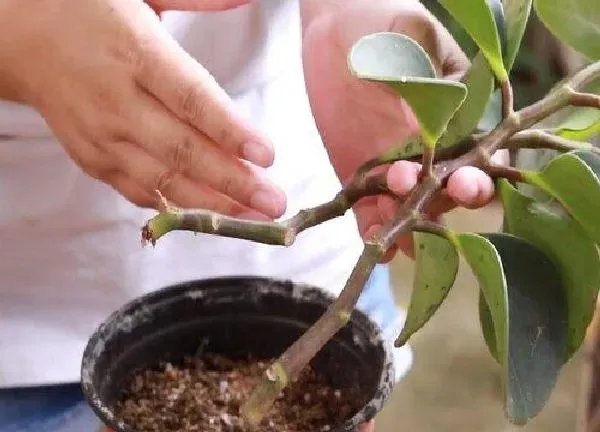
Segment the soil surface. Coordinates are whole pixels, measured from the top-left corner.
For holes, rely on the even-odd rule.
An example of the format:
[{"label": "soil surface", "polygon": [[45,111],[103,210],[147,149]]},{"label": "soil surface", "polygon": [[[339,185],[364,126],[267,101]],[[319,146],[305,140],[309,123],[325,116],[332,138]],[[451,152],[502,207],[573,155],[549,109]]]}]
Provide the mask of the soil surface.
[{"label": "soil surface", "polygon": [[[211,354],[196,358],[186,358],[180,366],[167,363],[161,364],[158,368],[145,370],[133,376],[116,408],[117,414],[137,432],[245,432],[251,430],[238,414],[241,406],[247,399],[263,372],[270,363],[271,359],[260,361],[235,361]],[[356,390],[343,390],[331,388],[323,378],[307,367],[295,383],[288,386],[257,429],[263,432],[325,432],[353,415],[365,397]]]}]

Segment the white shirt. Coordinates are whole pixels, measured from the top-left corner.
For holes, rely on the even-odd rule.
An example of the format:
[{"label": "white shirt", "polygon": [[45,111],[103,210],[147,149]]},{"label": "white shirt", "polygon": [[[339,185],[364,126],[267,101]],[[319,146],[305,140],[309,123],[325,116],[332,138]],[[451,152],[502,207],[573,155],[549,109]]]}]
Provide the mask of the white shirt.
[{"label": "white shirt", "polygon": [[[154,212],[136,208],[109,187],[87,176],[71,161],[39,115],[28,107],[0,101],[0,387],[69,382],[78,381],[82,350],[95,327],[109,314],[125,302],[148,291],[183,280],[236,274],[281,277],[322,286],[336,293],[341,290],[363,247],[352,213],[304,232],[290,248],[262,245],[240,240],[181,232],[172,233],[160,239],[155,248],[140,246],[140,228]],[[297,0],[263,0],[235,10],[217,13],[188,13],[170,12],[164,15],[164,24],[187,51],[200,61],[235,100],[239,108],[273,140],[276,150],[276,162],[268,171],[268,176],[286,192],[288,199],[286,218],[299,210],[331,199],[340,187],[313,122],[303,83],[300,53],[300,22]]]}]

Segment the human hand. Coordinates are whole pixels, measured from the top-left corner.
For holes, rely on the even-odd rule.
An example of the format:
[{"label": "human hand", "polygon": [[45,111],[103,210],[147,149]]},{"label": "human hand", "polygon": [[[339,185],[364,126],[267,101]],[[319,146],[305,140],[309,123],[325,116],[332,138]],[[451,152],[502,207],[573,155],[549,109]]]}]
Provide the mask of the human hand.
[{"label": "human hand", "polygon": [[[358,80],[348,72],[347,55],[353,44],[364,35],[381,31],[391,31],[408,35],[421,44],[431,57],[440,77],[460,77],[468,68],[468,60],[445,28],[416,0],[399,1],[395,0],[351,0],[343,2],[336,0],[304,0],[304,16],[303,57],[307,90],[316,122],[334,167],[342,182],[347,182],[360,164],[380,154],[390,146],[418,133],[418,125],[407,104],[381,85]],[[482,170],[465,166],[451,176],[441,198],[428,207],[429,218],[435,219],[457,205],[472,208],[485,206],[494,196],[494,183]],[[398,204],[390,198],[382,196],[363,199],[354,207],[361,235],[366,238],[381,228],[397,210]],[[387,174],[388,187],[400,197],[406,196],[416,184],[421,165],[401,160],[390,167]],[[386,254],[384,261],[391,259],[399,247],[412,257],[412,236],[404,236]]]},{"label": "human hand", "polygon": [[[273,149],[267,138],[236,113],[233,103],[206,70],[185,52],[168,33],[153,10],[141,0],[46,0],[25,8],[20,0],[5,0],[0,8],[0,82],[9,83],[19,100],[27,102],[39,111],[72,159],[88,174],[107,183],[135,204],[154,207],[158,204],[155,192],[158,188],[171,203],[184,207],[205,207],[231,216],[254,211],[270,217],[279,217],[285,211],[285,197],[282,191],[261,176],[257,167],[268,167],[274,159]],[[244,3],[230,0],[154,0],[152,6],[170,8],[194,4],[195,10],[206,6],[208,10]]]},{"label": "human hand", "polygon": [[359,428],[359,432],[375,432],[375,423],[373,420],[363,425]]},{"label": "human hand", "polygon": [[157,12],[161,12],[170,10],[189,11],[222,11],[232,9],[252,2],[254,0],[144,0],[151,8]]}]

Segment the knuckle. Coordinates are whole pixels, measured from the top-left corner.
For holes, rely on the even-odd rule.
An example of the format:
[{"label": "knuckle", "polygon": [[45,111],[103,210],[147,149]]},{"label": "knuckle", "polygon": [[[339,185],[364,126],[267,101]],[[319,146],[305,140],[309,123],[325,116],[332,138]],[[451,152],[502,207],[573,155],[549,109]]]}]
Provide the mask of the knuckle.
[{"label": "knuckle", "polygon": [[244,206],[237,202],[229,202],[228,204],[224,206],[223,213],[229,216],[234,216],[232,217],[238,216],[242,214],[248,210],[244,207]]},{"label": "knuckle", "polygon": [[177,175],[176,170],[168,169],[161,172],[157,177],[153,185],[153,190],[157,190],[168,197],[173,196],[175,188]]},{"label": "knuckle", "polygon": [[128,41],[117,44],[112,49],[112,54],[115,59],[119,62],[135,70],[139,70],[144,63],[142,55],[137,43],[135,43]]},{"label": "knuckle", "polygon": [[242,151],[242,145],[237,138],[234,127],[233,126],[229,127],[220,127],[217,133],[216,140],[219,144],[234,144],[234,151],[241,153]]},{"label": "knuckle", "polygon": [[152,73],[152,62],[147,62],[147,56],[155,45],[149,36],[125,34],[118,39],[118,43],[111,47],[111,53],[113,57],[119,63],[138,75]]},{"label": "knuckle", "polygon": [[173,167],[176,170],[183,173],[187,173],[191,167],[195,148],[194,143],[190,137],[185,137],[176,143],[172,146],[172,150],[170,151],[169,162]]},{"label": "knuckle", "polygon": [[209,109],[207,100],[199,95],[193,86],[185,86],[181,88],[179,96],[179,107],[181,114],[186,121],[190,121],[195,124],[201,124],[206,122],[209,114]]},{"label": "knuckle", "polygon": [[237,201],[227,196],[219,196],[210,206],[213,210],[228,216],[232,216],[234,217],[244,213],[248,211],[246,207]]},{"label": "knuckle", "polygon": [[229,197],[233,197],[237,195],[240,191],[240,185],[234,176],[224,173],[219,180],[218,185],[218,189],[225,195]]},{"label": "knuckle", "polygon": [[114,164],[108,159],[92,152],[89,154],[79,154],[73,151],[70,155],[71,159],[79,166],[81,170],[94,179],[106,182],[113,176],[115,169]]}]

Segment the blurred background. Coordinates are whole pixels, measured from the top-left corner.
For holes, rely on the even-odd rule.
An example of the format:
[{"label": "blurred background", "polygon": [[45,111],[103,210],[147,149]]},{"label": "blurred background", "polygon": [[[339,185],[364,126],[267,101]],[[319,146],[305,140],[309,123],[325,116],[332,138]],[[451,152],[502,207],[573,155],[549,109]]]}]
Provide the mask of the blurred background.
[{"label": "blurred background", "polygon": [[[478,285],[467,265],[462,261],[456,284],[438,312],[425,327],[412,338],[410,343],[414,351],[414,366],[410,373],[397,386],[389,403],[377,418],[377,432],[408,431],[413,432],[573,432],[581,418],[586,388],[583,367],[583,348],[564,368],[557,386],[544,410],[534,421],[523,427],[512,426],[505,418],[502,405],[499,368],[488,352],[481,334],[477,309]],[[518,108],[538,100],[560,79],[578,69],[584,64],[578,55],[556,41],[533,15],[524,38],[522,49],[511,74]],[[498,205],[475,211],[457,210],[448,215],[447,223],[455,229],[484,232],[497,231],[501,225],[502,211]],[[410,300],[411,288],[414,267],[412,261],[399,255],[392,263],[392,272],[398,304],[406,309]],[[450,29],[467,54],[472,57],[474,51],[472,42],[438,5],[436,1],[423,1]]]}]

